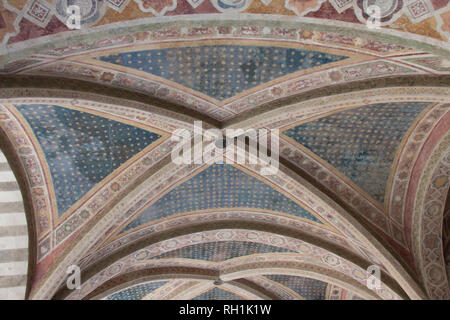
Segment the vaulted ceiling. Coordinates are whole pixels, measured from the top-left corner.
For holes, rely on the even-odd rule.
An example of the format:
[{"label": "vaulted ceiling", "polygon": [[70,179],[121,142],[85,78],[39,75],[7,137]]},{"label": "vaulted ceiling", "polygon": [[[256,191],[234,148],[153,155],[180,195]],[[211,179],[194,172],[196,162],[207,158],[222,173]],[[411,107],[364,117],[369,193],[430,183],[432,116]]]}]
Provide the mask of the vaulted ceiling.
[{"label": "vaulted ceiling", "polygon": [[[40,299],[450,299],[449,255],[450,97],[450,6],[448,0],[83,0],[1,0],[0,5],[0,145],[22,190],[30,240],[27,298]],[[220,163],[179,165],[170,160],[175,145],[170,136],[178,129],[192,130],[193,121],[203,121],[204,129],[279,129],[280,165],[276,175],[262,175],[257,165]],[[70,290],[66,287],[67,269],[74,264],[81,268],[81,290]],[[66,7],[72,3],[81,7],[81,29],[68,29]],[[382,287],[375,290],[367,288],[368,266],[380,266]],[[368,28],[371,22],[366,12],[369,5],[381,6],[380,28]]]}]

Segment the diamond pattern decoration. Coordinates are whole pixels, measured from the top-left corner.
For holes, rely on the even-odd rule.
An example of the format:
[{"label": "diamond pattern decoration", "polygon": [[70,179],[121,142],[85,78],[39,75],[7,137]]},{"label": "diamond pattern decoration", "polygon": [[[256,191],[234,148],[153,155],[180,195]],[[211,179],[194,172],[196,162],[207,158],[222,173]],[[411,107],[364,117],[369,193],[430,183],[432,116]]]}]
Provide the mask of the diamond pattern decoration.
[{"label": "diamond pattern decoration", "polygon": [[353,6],[353,4],[354,0],[329,0],[329,1],[339,14],[340,13],[341,13],[349,8]]},{"label": "diamond pattern decoration", "polygon": [[108,0],[108,6],[115,10],[119,12],[122,12],[128,4],[131,1],[129,0]]},{"label": "diamond pattern decoration", "polygon": [[204,2],[204,0],[187,0],[190,5],[194,8],[198,8],[197,7]]},{"label": "diamond pattern decoration", "polygon": [[24,17],[28,19],[30,21],[42,27],[45,27],[48,23],[49,22],[52,15],[52,10],[49,5],[44,2],[40,0],[35,0],[31,2],[31,3],[25,11],[25,13]]},{"label": "diamond pattern decoration", "polygon": [[430,11],[428,8],[427,4],[422,0],[419,0],[407,5],[408,11],[413,19],[418,19],[423,17],[427,15]]}]

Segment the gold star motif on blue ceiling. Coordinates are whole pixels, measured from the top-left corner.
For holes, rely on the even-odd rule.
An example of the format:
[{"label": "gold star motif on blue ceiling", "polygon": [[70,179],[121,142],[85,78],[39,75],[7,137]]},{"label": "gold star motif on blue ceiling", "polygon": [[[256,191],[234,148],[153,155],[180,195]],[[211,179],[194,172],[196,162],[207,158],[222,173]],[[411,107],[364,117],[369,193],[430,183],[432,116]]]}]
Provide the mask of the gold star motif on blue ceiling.
[{"label": "gold star motif on blue ceiling", "polygon": [[80,199],[96,185],[129,159],[157,140],[161,135],[140,128],[88,113],[59,106],[51,105],[29,104],[31,105],[14,105],[28,122],[42,149],[52,177],[59,216],[63,214],[76,202]]},{"label": "gold star motif on blue ceiling", "polygon": [[266,275],[265,277],[286,287],[292,290],[307,300],[325,300],[326,298],[328,284],[322,281],[315,279],[297,276],[275,274],[273,275]]},{"label": "gold star motif on blue ceiling", "polygon": [[218,100],[224,100],[262,84],[295,72],[342,60],[348,57],[316,51],[303,50],[294,48],[255,46],[217,45],[215,46],[207,46],[174,48],[133,51],[107,55],[96,58],[101,61],[130,68],[151,74],[174,82],[207,95]]},{"label": "gold star motif on blue ceiling", "polygon": [[201,294],[198,296],[192,299],[193,300],[244,300],[243,298],[235,294],[219,288],[215,287],[210,290]]},{"label": "gold star motif on blue ceiling", "polygon": [[282,133],[291,138],[311,151],[318,156],[332,165],[373,198],[383,204],[386,190],[386,186],[394,159],[403,137],[415,120],[430,104],[429,102],[399,102],[397,103],[382,103],[365,106],[332,114],[291,128]]},{"label": "gold star motif on blue ceiling", "polygon": [[124,289],[116,293],[112,294],[107,297],[107,300],[140,300],[152,292],[156,290],[164,285],[168,283],[168,281],[157,281],[153,282],[136,285],[132,287]]},{"label": "gold star motif on blue ceiling", "polygon": [[252,254],[273,253],[292,253],[296,251],[266,244],[246,241],[221,241],[217,242],[201,243],[183,247],[151,258],[152,259],[175,258],[179,258],[219,262],[238,257],[252,255]]},{"label": "gold star motif on blue ceiling", "polygon": [[159,219],[182,213],[219,208],[252,208],[284,213],[306,219],[316,223],[323,224],[318,218],[298,204],[264,182],[228,164],[214,164],[193,177],[177,186],[151,205],[131,221],[120,233],[125,232]]}]

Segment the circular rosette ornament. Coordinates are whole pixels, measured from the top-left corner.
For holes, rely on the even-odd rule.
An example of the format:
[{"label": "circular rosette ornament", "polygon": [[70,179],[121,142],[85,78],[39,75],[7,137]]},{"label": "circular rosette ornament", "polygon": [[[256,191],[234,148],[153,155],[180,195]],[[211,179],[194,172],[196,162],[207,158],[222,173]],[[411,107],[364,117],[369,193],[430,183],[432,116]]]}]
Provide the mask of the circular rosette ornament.
[{"label": "circular rosette ornament", "polygon": [[241,11],[247,8],[252,0],[214,0],[212,2],[215,8],[216,8],[222,12],[232,12]]},{"label": "circular rosette ornament", "polygon": [[102,18],[106,11],[106,0],[58,0],[56,4],[56,13],[57,17],[71,29],[79,29],[84,26],[88,26],[96,23]]},{"label": "circular rosette ornament", "polygon": [[355,12],[359,20],[364,23],[368,25],[368,27],[374,26],[377,27],[385,26],[390,24],[396,20],[401,16],[404,3],[403,0],[357,0],[355,8]]}]

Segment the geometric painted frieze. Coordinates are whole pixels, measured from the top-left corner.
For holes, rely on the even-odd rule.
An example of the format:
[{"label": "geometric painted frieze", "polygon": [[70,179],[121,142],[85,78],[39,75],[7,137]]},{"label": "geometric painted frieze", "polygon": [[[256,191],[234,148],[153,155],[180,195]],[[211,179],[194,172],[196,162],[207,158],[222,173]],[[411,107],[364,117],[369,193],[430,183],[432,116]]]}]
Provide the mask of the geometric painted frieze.
[{"label": "geometric painted frieze", "polygon": [[58,209],[58,216],[62,216],[71,206],[79,200],[97,184],[128,160],[161,137],[161,135],[107,118],[84,112],[55,105],[33,104],[23,104],[14,106],[27,121],[40,145],[51,175]]},{"label": "geometric painted frieze", "polygon": [[152,204],[129,223],[121,232],[125,232],[159,219],[182,213],[202,210],[226,208],[250,208],[274,211],[293,215],[321,224],[323,223],[312,214],[271,186],[231,165],[225,164],[214,164],[174,188]]},{"label": "geometric painted frieze", "polygon": [[364,106],[349,110],[339,112],[295,126],[282,133],[309,150],[330,164],[365,192],[380,203],[384,203],[384,199],[388,180],[398,149],[404,136],[408,131],[415,120],[430,104],[429,102],[398,102],[394,103],[381,103]]},{"label": "geometric painted frieze", "polygon": [[232,97],[242,92],[283,76],[299,71],[346,59],[347,57],[322,52],[280,47],[256,46],[217,45],[207,46],[157,49],[125,52],[98,57],[96,59],[105,62],[141,71],[176,83],[221,101]]}]

